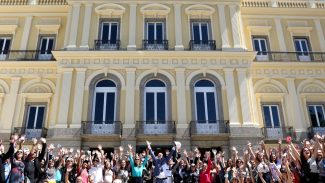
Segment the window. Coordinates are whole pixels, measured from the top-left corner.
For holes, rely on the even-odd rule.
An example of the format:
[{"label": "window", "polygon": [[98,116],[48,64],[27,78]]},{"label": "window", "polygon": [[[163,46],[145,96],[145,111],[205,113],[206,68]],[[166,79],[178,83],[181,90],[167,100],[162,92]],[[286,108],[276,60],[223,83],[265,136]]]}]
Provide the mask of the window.
[{"label": "window", "polygon": [[192,38],[195,44],[207,44],[210,36],[209,35],[209,22],[192,22]]},{"label": "window", "polygon": [[51,36],[50,37],[46,36],[42,36],[41,35],[40,40],[39,57],[37,57],[41,60],[48,60],[52,59],[52,55],[51,51],[52,51],[54,47],[54,43],[55,37]]},{"label": "window", "polygon": [[109,45],[116,45],[119,39],[119,22],[115,21],[111,21],[113,22],[102,22],[101,29],[101,36],[102,44],[103,48],[109,48]]},{"label": "window", "polygon": [[281,126],[281,121],[279,109],[279,105],[262,105],[264,119],[265,127],[268,128],[280,128]]},{"label": "window", "polygon": [[299,61],[310,61],[311,59],[310,53],[309,42],[307,38],[294,38],[295,50],[296,48],[297,56]]},{"label": "window", "polygon": [[145,85],[144,94],[144,120],[148,122],[148,123],[152,122],[165,123],[165,122],[167,118],[167,89],[165,83],[159,80],[155,79],[156,80],[152,80],[148,81]]},{"label": "window", "polygon": [[146,31],[147,39],[149,44],[162,44],[164,39],[164,22],[152,22],[148,21],[146,25],[147,33]]},{"label": "window", "polygon": [[43,127],[44,120],[46,111],[45,112],[46,106],[44,105],[29,105],[27,110],[26,127],[28,129],[42,129]]},{"label": "window", "polygon": [[203,79],[196,82],[194,86],[194,98],[195,102],[196,120],[200,123],[216,123],[216,120],[218,120],[218,115],[217,98],[215,86],[211,81]]},{"label": "window", "polygon": [[325,127],[325,117],[324,106],[319,104],[311,104],[313,105],[308,105],[309,114],[312,126],[313,127]]},{"label": "window", "polygon": [[253,37],[253,43],[254,51],[257,51],[258,52],[256,58],[258,60],[268,60],[268,53],[267,40],[266,38],[258,37]]},{"label": "window", "polygon": [[117,89],[116,85],[113,81],[109,80],[101,80],[96,84],[95,89],[94,96],[93,117],[92,121],[93,120],[95,124],[101,124],[106,123],[104,124],[113,123],[116,119],[116,99]]},{"label": "window", "polygon": [[0,37],[0,60],[5,60],[7,57],[8,52],[10,48],[11,38],[9,37]]}]

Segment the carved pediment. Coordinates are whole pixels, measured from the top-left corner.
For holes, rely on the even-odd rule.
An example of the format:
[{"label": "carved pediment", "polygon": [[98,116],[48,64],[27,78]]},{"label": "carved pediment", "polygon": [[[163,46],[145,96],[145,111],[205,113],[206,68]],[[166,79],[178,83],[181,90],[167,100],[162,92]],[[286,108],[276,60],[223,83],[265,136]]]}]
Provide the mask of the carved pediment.
[{"label": "carved pediment", "polygon": [[150,16],[158,17],[161,16],[167,16],[169,14],[170,10],[170,8],[168,6],[160,4],[148,4],[144,6],[140,9],[140,10],[143,15]]},{"label": "carved pediment", "polygon": [[109,4],[104,4],[99,6],[95,8],[95,12],[99,15],[111,17],[122,16],[125,12],[125,8],[123,6],[116,4],[111,3]]},{"label": "carved pediment", "polygon": [[212,15],[215,11],[215,9],[207,5],[203,5],[197,4],[198,5],[193,5],[188,7],[185,9],[185,13],[190,17],[195,17],[204,18],[212,16]]}]

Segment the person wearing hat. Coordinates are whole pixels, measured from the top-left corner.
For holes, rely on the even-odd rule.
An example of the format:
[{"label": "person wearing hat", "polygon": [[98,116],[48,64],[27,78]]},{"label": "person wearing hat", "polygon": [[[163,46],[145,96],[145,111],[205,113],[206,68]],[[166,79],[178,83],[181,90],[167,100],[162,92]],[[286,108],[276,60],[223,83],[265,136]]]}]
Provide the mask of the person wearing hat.
[{"label": "person wearing hat", "polygon": [[151,147],[151,143],[147,141],[146,141],[148,149],[149,149],[151,156],[153,160],[154,166],[155,166],[154,171],[155,183],[169,183],[169,181],[168,177],[171,177],[171,171],[169,171],[169,167],[167,164],[172,157],[176,149],[176,144],[179,148],[180,146],[180,144],[179,143],[175,144],[174,145],[171,151],[167,157],[163,157],[163,153],[159,153],[157,157],[155,155]]},{"label": "person wearing hat", "polygon": [[129,149],[129,159],[132,170],[132,179],[133,183],[143,183],[143,179],[142,175],[143,171],[146,167],[148,159],[147,153],[145,156],[143,163],[141,163],[141,158],[137,154],[133,160],[132,154],[133,154],[132,150],[132,146],[130,144],[128,145]]}]

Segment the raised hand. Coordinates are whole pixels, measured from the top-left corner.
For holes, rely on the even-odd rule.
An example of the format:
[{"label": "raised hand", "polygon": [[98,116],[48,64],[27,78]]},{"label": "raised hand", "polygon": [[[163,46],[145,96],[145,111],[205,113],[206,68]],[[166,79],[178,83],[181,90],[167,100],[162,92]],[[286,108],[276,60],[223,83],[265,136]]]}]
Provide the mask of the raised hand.
[{"label": "raised hand", "polygon": [[121,145],[119,148],[120,153],[121,152],[125,151],[124,150],[124,149]]},{"label": "raised hand", "polygon": [[131,152],[132,149],[132,145],[130,144],[128,144],[128,147]]},{"label": "raised hand", "polygon": [[36,138],[32,138],[33,145],[36,146],[38,141],[37,140]]},{"label": "raised hand", "polygon": [[217,150],[216,149],[212,149],[212,152],[215,156],[217,154]]},{"label": "raised hand", "polygon": [[100,144],[99,143],[97,147],[101,152],[102,148],[102,145]]},{"label": "raised hand", "polygon": [[42,144],[45,144],[46,143],[46,139],[44,138],[40,138],[40,142],[41,140]]},{"label": "raised hand", "polygon": [[150,150],[151,148],[151,143],[148,141],[146,141],[147,146]]}]

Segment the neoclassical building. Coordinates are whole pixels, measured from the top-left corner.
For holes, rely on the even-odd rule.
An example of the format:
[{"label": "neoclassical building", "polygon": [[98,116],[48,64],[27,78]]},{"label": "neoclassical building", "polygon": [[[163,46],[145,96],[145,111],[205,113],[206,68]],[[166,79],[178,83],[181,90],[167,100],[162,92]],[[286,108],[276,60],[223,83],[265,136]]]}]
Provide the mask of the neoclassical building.
[{"label": "neoclassical building", "polygon": [[107,150],[130,143],[140,149],[145,146],[145,140],[151,140],[156,147],[168,147],[173,140],[180,140],[187,149],[196,146],[202,148],[221,148],[226,151],[233,145],[240,146],[245,144],[249,141],[256,142],[262,139],[271,144],[292,135],[294,140],[300,140],[317,132],[325,131],[325,1],[317,0],[180,0],[171,1],[150,0],[0,0],[0,137],[7,140],[12,133],[24,134],[29,138],[46,136],[49,141],[72,147],[93,148],[100,142]]}]

